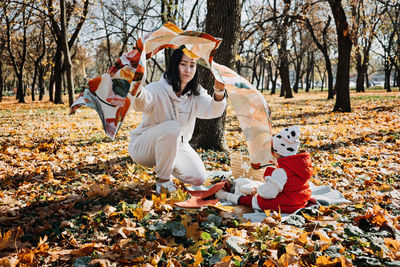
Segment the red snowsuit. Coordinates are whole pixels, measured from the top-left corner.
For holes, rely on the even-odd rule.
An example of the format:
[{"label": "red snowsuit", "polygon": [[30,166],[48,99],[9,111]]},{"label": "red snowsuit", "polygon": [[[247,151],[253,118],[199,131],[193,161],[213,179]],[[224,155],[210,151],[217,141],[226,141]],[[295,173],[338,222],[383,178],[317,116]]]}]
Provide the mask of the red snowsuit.
[{"label": "red snowsuit", "polygon": [[[312,194],[309,188],[309,180],[312,176],[313,170],[311,161],[311,157],[309,153],[301,153],[291,156],[283,157],[278,160],[278,167],[285,169],[287,176],[287,180],[281,192],[273,199],[265,199],[258,195],[253,197],[257,197],[257,203],[262,210],[271,210],[280,211],[283,213],[292,213],[297,210],[306,206]],[[240,197],[238,204],[244,205],[252,207],[252,200],[253,196],[249,195]],[[268,167],[265,171],[264,176],[270,176],[274,169]]]}]

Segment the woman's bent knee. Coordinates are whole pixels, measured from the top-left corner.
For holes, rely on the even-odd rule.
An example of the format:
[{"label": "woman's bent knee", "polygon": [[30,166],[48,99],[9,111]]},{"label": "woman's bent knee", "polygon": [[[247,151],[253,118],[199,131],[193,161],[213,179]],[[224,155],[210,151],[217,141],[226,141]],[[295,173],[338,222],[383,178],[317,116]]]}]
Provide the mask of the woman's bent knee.
[{"label": "woman's bent knee", "polygon": [[159,133],[161,136],[174,137],[178,137],[180,134],[181,136],[181,127],[178,122],[174,121],[175,120],[171,120],[169,121],[163,122]]},{"label": "woman's bent knee", "polygon": [[199,177],[193,178],[195,177],[190,177],[192,181],[191,184],[194,186],[199,186],[203,184],[205,182],[206,178],[207,177]]}]

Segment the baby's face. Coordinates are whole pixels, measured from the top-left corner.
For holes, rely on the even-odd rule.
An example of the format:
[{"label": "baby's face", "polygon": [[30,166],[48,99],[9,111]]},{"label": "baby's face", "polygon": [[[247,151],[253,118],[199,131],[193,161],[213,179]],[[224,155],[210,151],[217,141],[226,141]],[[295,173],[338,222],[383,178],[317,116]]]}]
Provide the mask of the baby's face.
[{"label": "baby's face", "polygon": [[273,148],[272,149],[272,155],[277,159],[278,159],[282,157],[283,156],[275,152]]}]

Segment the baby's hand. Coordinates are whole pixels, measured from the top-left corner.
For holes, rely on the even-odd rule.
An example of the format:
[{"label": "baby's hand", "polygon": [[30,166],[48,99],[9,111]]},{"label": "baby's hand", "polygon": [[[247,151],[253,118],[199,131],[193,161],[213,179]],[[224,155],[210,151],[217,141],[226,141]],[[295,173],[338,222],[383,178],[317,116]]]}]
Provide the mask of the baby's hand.
[{"label": "baby's hand", "polygon": [[257,188],[255,187],[253,187],[251,191],[251,195],[256,195],[257,193]]}]

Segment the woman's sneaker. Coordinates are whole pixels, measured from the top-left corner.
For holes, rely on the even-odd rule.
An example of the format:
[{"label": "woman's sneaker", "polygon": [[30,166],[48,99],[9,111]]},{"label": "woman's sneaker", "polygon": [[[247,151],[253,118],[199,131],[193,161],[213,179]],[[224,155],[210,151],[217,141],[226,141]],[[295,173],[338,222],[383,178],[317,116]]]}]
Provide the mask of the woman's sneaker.
[{"label": "woman's sneaker", "polygon": [[156,184],[156,192],[159,194],[165,192],[171,193],[177,190],[177,189],[174,183],[170,180],[169,181],[160,183],[160,182],[157,181]]}]

